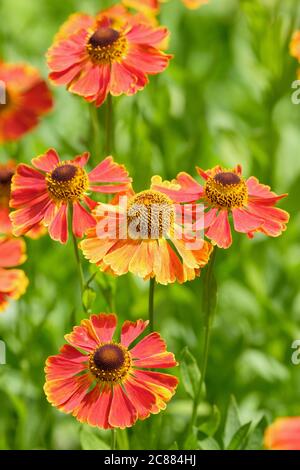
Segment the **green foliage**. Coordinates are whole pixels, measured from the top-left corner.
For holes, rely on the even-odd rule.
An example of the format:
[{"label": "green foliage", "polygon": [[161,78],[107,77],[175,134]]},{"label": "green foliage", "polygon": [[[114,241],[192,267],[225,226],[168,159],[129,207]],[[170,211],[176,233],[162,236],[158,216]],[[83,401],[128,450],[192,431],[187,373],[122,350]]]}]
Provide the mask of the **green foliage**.
[{"label": "green foliage", "polygon": [[[165,412],[141,422],[125,433],[117,433],[118,448],[151,449],[183,448],[215,449],[222,448],[262,448],[263,432],[268,421],[279,415],[299,415],[300,368],[291,363],[291,343],[300,336],[300,297],[299,290],[300,244],[299,190],[300,180],[300,107],[291,103],[291,85],[296,77],[297,62],[289,56],[288,45],[293,30],[300,27],[300,7],[298,1],[262,0],[213,0],[197,11],[189,11],[175,0],[164,4],[160,20],[172,31],[170,50],[175,56],[168,70],[158,77],[151,77],[147,88],[133,97],[121,97],[114,100],[116,127],[115,159],[129,167],[136,191],[148,188],[152,174],[159,174],[165,179],[173,178],[181,170],[195,175],[195,164],[207,169],[219,163],[229,168],[240,162],[247,176],[254,175],[277,192],[288,192],[290,196],[279,205],[292,213],[287,232],[277,240],[258,235],[252,241],[241,235],[235,236],[233,246],[228,250],[218,250],[215,273],[218,284],[218,305],[213,324],[206,381],[206,396],[198,410],[198,424],[186,442],[186,432],[199,375],[205,318],[202,303],[203,277],[183,285],[158,286],[155,295],[156,328],[163,336],[182,366],[174,373],[180,375],[181,385]],[[0,316],[0,338],[7,344],[7,364],[0,367],[0,449],[73,449],[110,447],[110,436],[81,425],[72,416],[63,414],[48,404],[43,391],[45,359],[57,353],[71,327],[86,316],[82,310],[79,285],[72,244],[62,246],[46,237],[36,241],[27,240],[28,258],[24,268],[30,280],[29,292],[17,303],[12,302],[8,310]],[[44,1],[28,0],[0,0],[0,53],[4,60],[27,62],[38,67],[46,79],[47,73],[44,55],[60,25],[72,13],[78,11],[96,12],[102,4],[95,0]],[[61,88],[52,88],[56,103],[54,111],[42,120],[41,125],[17,144],[0,146],[0,162],[12,157],[27,162],[50,147],[55,147],[64,159],[89,149],[92,153],[91,168],[104,157],[104,108],[97,113],[100,125],[99,144],[95,145],[88,104]],[[85,307],[95,313],[116,310],[120,321],[147,317],[147,284],[129,275],[116,279],[98,274],[90,283],[84,297]],[[93,268],[85,262],[84,268],[86,280],[93,275]],[[230,394],[235,395],[240,409],[233,399],[227,411]]]}]

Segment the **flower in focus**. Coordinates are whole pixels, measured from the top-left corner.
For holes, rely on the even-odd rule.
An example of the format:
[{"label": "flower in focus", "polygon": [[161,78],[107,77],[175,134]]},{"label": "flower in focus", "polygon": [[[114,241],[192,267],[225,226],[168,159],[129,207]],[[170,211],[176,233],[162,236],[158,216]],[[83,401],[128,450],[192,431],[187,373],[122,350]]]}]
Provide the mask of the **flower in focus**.
[{"label": "flower in focus", "polygon": [[283,417],[275,420],[275,422],[268,427],[265,432],[264,440],[264,444],[267,449],[272,450],[300,450],[300,417]]},{"label": "flower in focus", "polygon": [[[191,196],[183,189],[173,191],[173,199],[163,192],[172,188],[172,184],[168,182],[162,182],[160,176],[152,177],[152,184],[150,189],[137,193],[129,190],[121,204],[118,197],[110,204],[99,204],[94,211],[94,215],[97,221],[97,226],[87,232],[87,238],[82,241],[80,245],[84,255],[91,263],[96,263],[101,270],[119,276],[130,272],[146,280],[154,277],[159,284],[167,284],[177,281],[181,283],[191,280],[200,275],[200,269],[207,264],[212,250],[212,246],[190,230],[192,226],[192,213],[195,208],[181,203],[187,202]],[[162,184],[160,191],[153,189],[156,183]],[[191,220],[187,220],[189,215]]]},{"label": "flower in focus", "polygon": [[24,272],[18,269],[7,269],[20,265],[26,260],[25,249],[25,244],[23,240],[4,237],[0,237],[0,311],[3,311],[7,307],[9,299],[13,299],[16,300],[25,293],[28,284],[28,280]]},{"label": "flower in focus", "polygon": [[204,215],[204,220],[200,217],[196,224],[204,225],[206,236],[216,245],[221,248],[229,248],[232,243],[232,236],[228,215],[232,215],[234,230],[248,235],[251,239],[256,231],[272,237],[277,237],[284,231],[289,220],[289,214],[284,210],[274,207],[276,203],[287,195],[278,195],[271,191],[269,187],[262,184],[253,176],[245,180],[242,175],[242,169],[239,164],[236,168],[228,170],[218,166],[207,171],[197,168],[198,173],[205,181],[204,187],[192,178],[187,179],[187,174],[183,173],[179,174],[177,178],[178,183],[182,178],[186,178],[194,192],[195,200],[199,199],[203,201],[206,211]]},{"label": "flower in focus", "polygon": [[95,226],[95,220],[89,211],[97,205],[87,194],[91,192],[104,193],[116,193],[127,189],[131,181],[123,165],[116,164],[112,157],[107,157],[89,173],[84,168],[88,161],[89,154],[85,153],[71,160],[61,161],[55,150],[51,149],[44,154],[32,160],[33,168],[25,164],[19,164],[12,179],[10,206],[17,210],[9,214],[13,224],[13,234],[19,236],[37,229],[37,225],[41,223],[46,226],[52,239],[66,244],[68,237],[68,209],[72,207],[72,231],[76,237],[81,238],[87,229]]},{"label": "flower in focus", "polygon": [[134,347],[129,347],[143,332],[149,323],[141,320],[135,322],[125,321],[122,326],[120,342],[115,342],[113,338],[117,324],[117,317],[113,314],[99,314],[82,321],[80,326],[74,327],[72,333],[65,335],[67,343],[61,349],[59,354],[48,358],[46,364],[46,383],[44,389],[49,402],[63,412],[72,414],[80,422],[106,429],[111,428],[124,428],[132,426],[138,419],[142,420],[165,409],[167,403],[174,395],[178,382],[177,378],[171,375],[146,369],[161,368],[170,368],[177,365],[174,355],[166,351],[166,344],[157,332],[151,333],[138,342]]},{"label": "flower in focus", "polygon": [[[4,164],[0,164],[0,234],[11,235],[12,233],[12,224],[9,215],[10,212],[9,203],[11,191],[11,181],[16,169],[17,165],[15,161],[11,160]],[[26,233],[26,236],[33,239],[37,239],[46,233],[45,227],[39,224],[30,231]]]},{"label": "flower in focus", "polygon": [[52,82],[57,85],[66,85],[70,92],[80,95],[90,102],[95,102],[96,106],[101,106],[110,92],[115,97],[122,94],[131,95],[143,89],[148,82],[148,75],[157,74],[165,70],[171,57],[160,50],[160,46],[168,34],[168,29],[160,27],[152,27],[149,22],[141,22],[139,17],[130,14],[124,7],[118,5],[100,13],[95,17],[84,14],[75,14],[70,17],[60,30],[47,54],[47,59],[50,72],[49,76]]},{"label": "flower in focus", "polygon": [[51,94],[49,88],[36,69],[30,66],[21,64],[8,64],[0,61],[0,81],[5,85],[5,90],[1,90],[5,98],[5,103],[0,105],[0,142],[14,141],[20,139],[23,135],[37,126],[41,117],[52,109],[53,103]]}]

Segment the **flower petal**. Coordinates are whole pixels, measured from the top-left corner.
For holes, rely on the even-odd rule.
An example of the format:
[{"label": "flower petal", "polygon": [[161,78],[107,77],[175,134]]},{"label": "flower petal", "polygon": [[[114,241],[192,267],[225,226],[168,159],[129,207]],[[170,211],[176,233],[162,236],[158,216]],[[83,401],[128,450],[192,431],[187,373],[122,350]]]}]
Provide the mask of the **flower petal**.
[{"label": "flower petal", "polygon": [[228,248],[231,246],[232,242],[231,230],[230,227],[227,210],[221,210],[211,225],[205,235],[209,238],[221,248]]},{"label": "flower petal", "polygon": [[127,427],[131,427],[136,421],[138,417],[137,410],[129,399],[124,392],[120,385],[115,385],[113,388],[113,396],[108,420],[109,424],[113,427],[117,427],[123,429]]},{"label": "flower petal", "polygon": [[61,205],[55,216],[49,226],[49,234],[52,239],[59,242],[63,243],[63,244],[67,242],[68,238],[68,222],[67,215],[68,205],[66,204],[61,204]]},{"label": "flower petal", "polygon": [[58,165],[60,161],[59,157],[57,153],[54,149],[49,149],[46,153],[37,157],[32,159],[31,161],[34,167],[45,172],[50,172]]},{"label": "flower petal", "polygon": [[98,315],[91,315],[90,320],[92,325],[99,342],[111,342],[117,325],[117,318],[115,314],[100,314]]},{"label": "flower petal", "polygon": [[121,344],[126,347],[128,347],[147,327],[149,323],[149,321],[144,321],[140,319],[135,322],[127,321],[124,322],[122,327],[121,336]]}]

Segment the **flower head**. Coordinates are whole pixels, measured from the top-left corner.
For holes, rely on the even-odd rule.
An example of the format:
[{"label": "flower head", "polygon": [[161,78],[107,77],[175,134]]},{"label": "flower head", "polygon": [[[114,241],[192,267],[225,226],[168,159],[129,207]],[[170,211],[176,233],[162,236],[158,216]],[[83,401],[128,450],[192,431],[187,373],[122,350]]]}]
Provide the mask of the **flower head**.
[{"label": "flower head", "polygon": [[196,222],[196,226],[200,223],[206,230],[206,236],[216,245],[221,248],[229,248],[232,243],[232,237],[229,216],[232,216],[234,231],[247,234],[251,239],[256,231],[272,237],[277,237],[284,231],[289,220],[289,213],[273,206],[287,194],[278,195],[271,191],[269,186],[262,184],[253,176],[245,180],[242,175],[242,169],[239,165],[233,169],[225,169],[220,166],[205,171],[197,167],[198,174],[204,179],[204,187],[191,177],[184,173],[179,174],[176,181],[187,181],[190,188],[194,193],[195,200],[203,201],[205,209],[204,222],[202,217]]},{"label": "flower head", "polygon": [[0,311],[3,311],[7,307],[9,299],[14,299],[16,300],[25,293],[28,284],[28,280],[23,271],[18,269],[7,269],[20,265],[26,260],[25,249],[25,244],[23,240],[19,239],[14,239],[6,237],[0,237]]},{"label": "flower head", "polygon": [[275,422],[268,427],[265,432],[264,440],[264,444],[267,449],[274,450],[300,450],[300,417],[283,417],[275,420]]},{"label": "flower head", "polygon": [[[172,183],[162,181],[160,177],[152,177],[152,184],[150,189],[137,193],[131,190],[122,198],[117,198],[110,204],[99,204],[95,209],[94,214],[97,221],[97,227],[89,231],[86,239],[81,242],[80,246],[86,258],[91,262],[97,264],[102,271],[107,271],[118,276],[130,272],[146,280],[154,277],[158,283],[167,284],[177,281],[181,283],[193,279],[200,274],[201,268],[207,264],[213,247],[191,231],[192,212],[196,207],[189,207],[182,204],[191,197],[184,189],[178,190],[178,185],[172,191]],[[162,184],[159,191],[154,188],[158,183]],[[165,190],[171,192],[172,196],[166,195]]]},{"label": "flower head", "polygon": [[131,14],[123,7],[118,5],[100,13],[95,17],[84,14],[72,15],[62,27],[47,54],[48,65],[50,69],[50,78],[55,85],[66,85],[70,92],[80,95],[90,102],[95,102],[96,106],[101,106],[109,92],[116,97],[122,94],[131,95],[144,88],[148,81],[148,75],[157,74],[165,70],[168,65],[171,56],[164,53],[159,49],[161,43],[168,35],[167,28],[152,27],[149,22],[141,22],[141,18]]},{"label": "flower head", "polygon": [[146,370],[156,368],[169,368],[177,365],[174,355],[166,351],[166,344],[158,333],[152,333],[146,336],[132,348],[132,344],[143,332],[149,323],[141,320],[134,322],[126,321],[122,326],[120,342],[115,342],[113,338],[117,324],[117,317],[113,314],[99,314],[82,321],[80,326],[76,326],[71,333],[64,337],[68,343],[62,347],[59,354],[48,358],[46,364],[46,383],[44,388],[48,401],[61,411],[72,414],[78,421],[102,428],[124,428],[132,426],[138,419],[147,419],[152,413],[156,414],[166,408],[166,404],[174,395],[178,382],[177,378],[168,374]]},{"label": "flower head", "polygon": [[40,117],[51,110],[53,103],[50,91],[46,83],[41,77],[38,71],[30,66],[22,64],[8,64],[0,61],[0,88],[5,102],[0,104],[0,142],[12,141],[20,139],[26,133],[38,125]]},{"label": "flower head", "polygon": [[90,154],[86,153],[67,161],[61,161],[55,150],[51,149],[44,154],[32,160],[33,167],[23,164],[18,165],[16,172],[12,180],[11,198],[10,203],[13,208],[18,209],[10,214],[13,225],[14,235],[19,236],[25,234],[35,228],[40,223],[48,227],[49,233],[52,239],[65,243],[68,238],[68,208],[73,207],[72,229],[75,236],[81,238],[87,229],[95,226],[95,220],[89,211],[97,204],[87,195],[91,192],[108,193],[115,193],[126,190],[130,184],[131,179],[123,166],[115,163],[112,157],[108,157],[89,173],[85,169]]}]

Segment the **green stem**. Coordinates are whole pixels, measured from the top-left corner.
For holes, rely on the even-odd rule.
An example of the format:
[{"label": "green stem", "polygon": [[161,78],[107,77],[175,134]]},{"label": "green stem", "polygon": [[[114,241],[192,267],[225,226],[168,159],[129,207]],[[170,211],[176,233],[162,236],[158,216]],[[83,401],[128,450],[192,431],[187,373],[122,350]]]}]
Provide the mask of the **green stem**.
[{"label": "green stem", "polygon": [[105,155],[107,156],[112,154],[114,149],[114,129],[113,108],[112,95],[109,93],[107,97],[106,108],[105,128],[106,132],[105,141]]},{"label": "green stem", "polygon": [[[81,295],[81,299],[83,308],[85,312],[87,311],[83,301],[83,295],[85,291],[86,286],[85,283],[84,275],[79,252],[77,239],[72,230],[72,238],[76,263],[78,271],[79,277]],[[71,215],[70,220],[73,220],[73,212],[71,207]]]},{"label": "green stem", "polygon": [[117,434],[116,429],[112,429],[111,432],[111,450],[116,450],[117,438]]},{"label": "green stem", "polygon": [[155,278],[151,278],[150,280],[149,289],[149,297],[148,312],[149,324],[151,332],[155,331],[154,330],[154,300],[155,282]]},{"label": "green stem", "polygon": [[203,386],[205,381],[208,361],[209,347],[211,331],[211,327],[214,313],[216,308],[216,283],[214,275],[214,267],[216,256],[217,248],[215,247],[211,256],[211,258],[205,274],[204,282],[203,303],[203,309],[205,318],[204,329],[204,339],[201,366],[201,375],[195,397],[190,425],[190,431],[196,423],[198,406],[200,401]]}]

